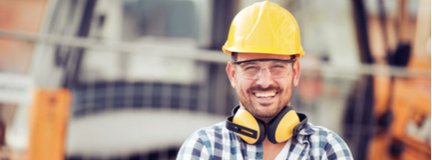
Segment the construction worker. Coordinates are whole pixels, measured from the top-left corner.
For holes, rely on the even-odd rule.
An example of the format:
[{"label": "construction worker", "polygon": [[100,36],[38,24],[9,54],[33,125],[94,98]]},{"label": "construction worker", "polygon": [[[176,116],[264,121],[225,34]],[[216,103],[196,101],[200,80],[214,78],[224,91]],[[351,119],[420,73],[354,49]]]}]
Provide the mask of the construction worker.
[{"label": "construction worker", "polygon": [[179,151],[177,159],[183,160],[198,159],[228,159],[232,160],[251,159],[333,159],[353,159],[350,151],[344,141],[335,133],[323,127],[315,126],[307,122],[307,115],[296,113],[290,105],[293,88],[299,84],[300,64],[298,60],[305,54],[300,43],[300,34],[296,20],[289,12],[276,4],[265,1],[260,3],[256,3],[244,9],[237,14],[232,23],[229,32],[228,39],[222,48],[223,52],[231,55],[232,61],[227,63],[226,72],[233,88],[235,88],[241,104],[233,109],[233,115],[226,120],[211,127],[201,129],[197,131],[186,140]]}]

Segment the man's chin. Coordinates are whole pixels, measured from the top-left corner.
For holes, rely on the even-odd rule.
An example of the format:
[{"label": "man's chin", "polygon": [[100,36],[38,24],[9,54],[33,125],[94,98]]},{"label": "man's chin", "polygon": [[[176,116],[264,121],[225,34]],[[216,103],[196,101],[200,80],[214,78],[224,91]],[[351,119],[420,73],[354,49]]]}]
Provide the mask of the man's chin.
[{"label": "man's chin", "polygon": [[272,106],[272,104],[260,104],[259,106],[258,104],[254,110],[255,113],[253,114],[258,118],[264,118],[266,119],[275,117],[278,113],[278,111],[279,111],[277,106]]},{"label": "man's chin", "polygon": [[260,103],[256,106],[265,107],[269,107],[274,103]]},{"label": "man's chin", "polygon": [[255,102],[254,107],[256,110],[265,111],[269,111],[274,110],[278,108],[277,103],[271,102],[273,103],[256,103]]}]

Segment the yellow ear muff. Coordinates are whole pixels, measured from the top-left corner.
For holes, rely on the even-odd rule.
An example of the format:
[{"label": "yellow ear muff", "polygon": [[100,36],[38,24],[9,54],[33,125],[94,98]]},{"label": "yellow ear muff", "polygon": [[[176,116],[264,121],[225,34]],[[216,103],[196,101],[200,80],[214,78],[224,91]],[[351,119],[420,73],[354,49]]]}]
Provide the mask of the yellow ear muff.
[{"label": "yellow ear muff", "polygon": [[[260,127],[259,123],[252,114],[245,109],[246,108],[241,107],[237,112],[234,117],[233,119],[233,123],[235,123],[239,125],[244,126],[257,131],[257,135],[256,138],[249,137],[244,135],[240,134],[239,135],[243,140],[250,144],[255,144],[258,140],[260,136],[260,134],[263,134],[261,130],[260,132]],[[245,130],[244,130],[242,131],[249,132]]]},{"label": "yellow ear muff", "polygon": [[262,142],[264,140],[265,136],[264,122],[255,118],[254,116],[243,107],[236,107],[234,110],[235,114],[227,119],[226,124],[226,128],[232,131],[237,133],[244,141],[250,144],[258,144]]},{"label": "yellow ear muff", "polygon": [[293,135],[294,128],[300,123],[300,120],[297,114],[292,108],[293,107],[284,107],[281,111],[274,119],[269,122],[268,129],[268,139],[273,143],[280,143],[286,141],[292,137]]},{"label": "yellow ear muff", "polygon": [[226,125],[227,129],[236,133],[246,142],[250,144],[258,144],[262,142],[265,138],[266,135],[271,143],[280,143],[286,141],[297,134],[307,123],[307,116],[303,114],[295,112],[292,107],[284,107],[279,113],[279,114],[270,121],[266,130],[265,124],[262,120],[257,119],[248,111],[243,107],[238,106],[233,109],[233,115],[227,118]]}]

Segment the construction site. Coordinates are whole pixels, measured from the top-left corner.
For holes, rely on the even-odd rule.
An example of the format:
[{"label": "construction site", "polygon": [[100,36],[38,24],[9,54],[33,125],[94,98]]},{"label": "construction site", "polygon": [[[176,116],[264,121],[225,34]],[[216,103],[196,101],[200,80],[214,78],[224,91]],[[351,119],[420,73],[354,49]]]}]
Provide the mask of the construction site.
[{"label": "construction site", "polygon": [[[198,129],[225,121],[239,101],[235,90],[230,84],[226,70],[227,62],[231,61],[231,56],[223,53],[221,49],[226,42],[231,23],[236,14],[244,8],[260,1],[256,0],[0,0],[0,160],[167,160],[176,159],[180,148],[187,138]],[[308,115],[308,122],[314,125],[326,127],[341,137],[350,149],[355,160],[431,160],[431,0],[353,0],[349,1],[329,0],[268,0],[288,10],[297,20],[305,55],[300,60],[301,68],[299,85],[293,89],[291,105],[296,111]]]}]

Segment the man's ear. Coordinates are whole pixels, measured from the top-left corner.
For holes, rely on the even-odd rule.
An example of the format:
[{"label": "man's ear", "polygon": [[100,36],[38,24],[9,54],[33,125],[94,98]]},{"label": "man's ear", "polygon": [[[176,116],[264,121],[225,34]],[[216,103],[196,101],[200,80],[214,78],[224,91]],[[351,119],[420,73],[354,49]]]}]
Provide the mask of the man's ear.
[{"label": "man's ear", "polygon": [[300,77],[300,64],[299,60],[296,60],[293,65],[293,71],[294,75],[293,82],[294,86],[298,86]]},{"label": "man's ear", "polygon": [[236,86],[235,75],[236,73],[234,64],[232,62],[228,62],[227,64],[226,71],[232,87],[235,88]]}]

